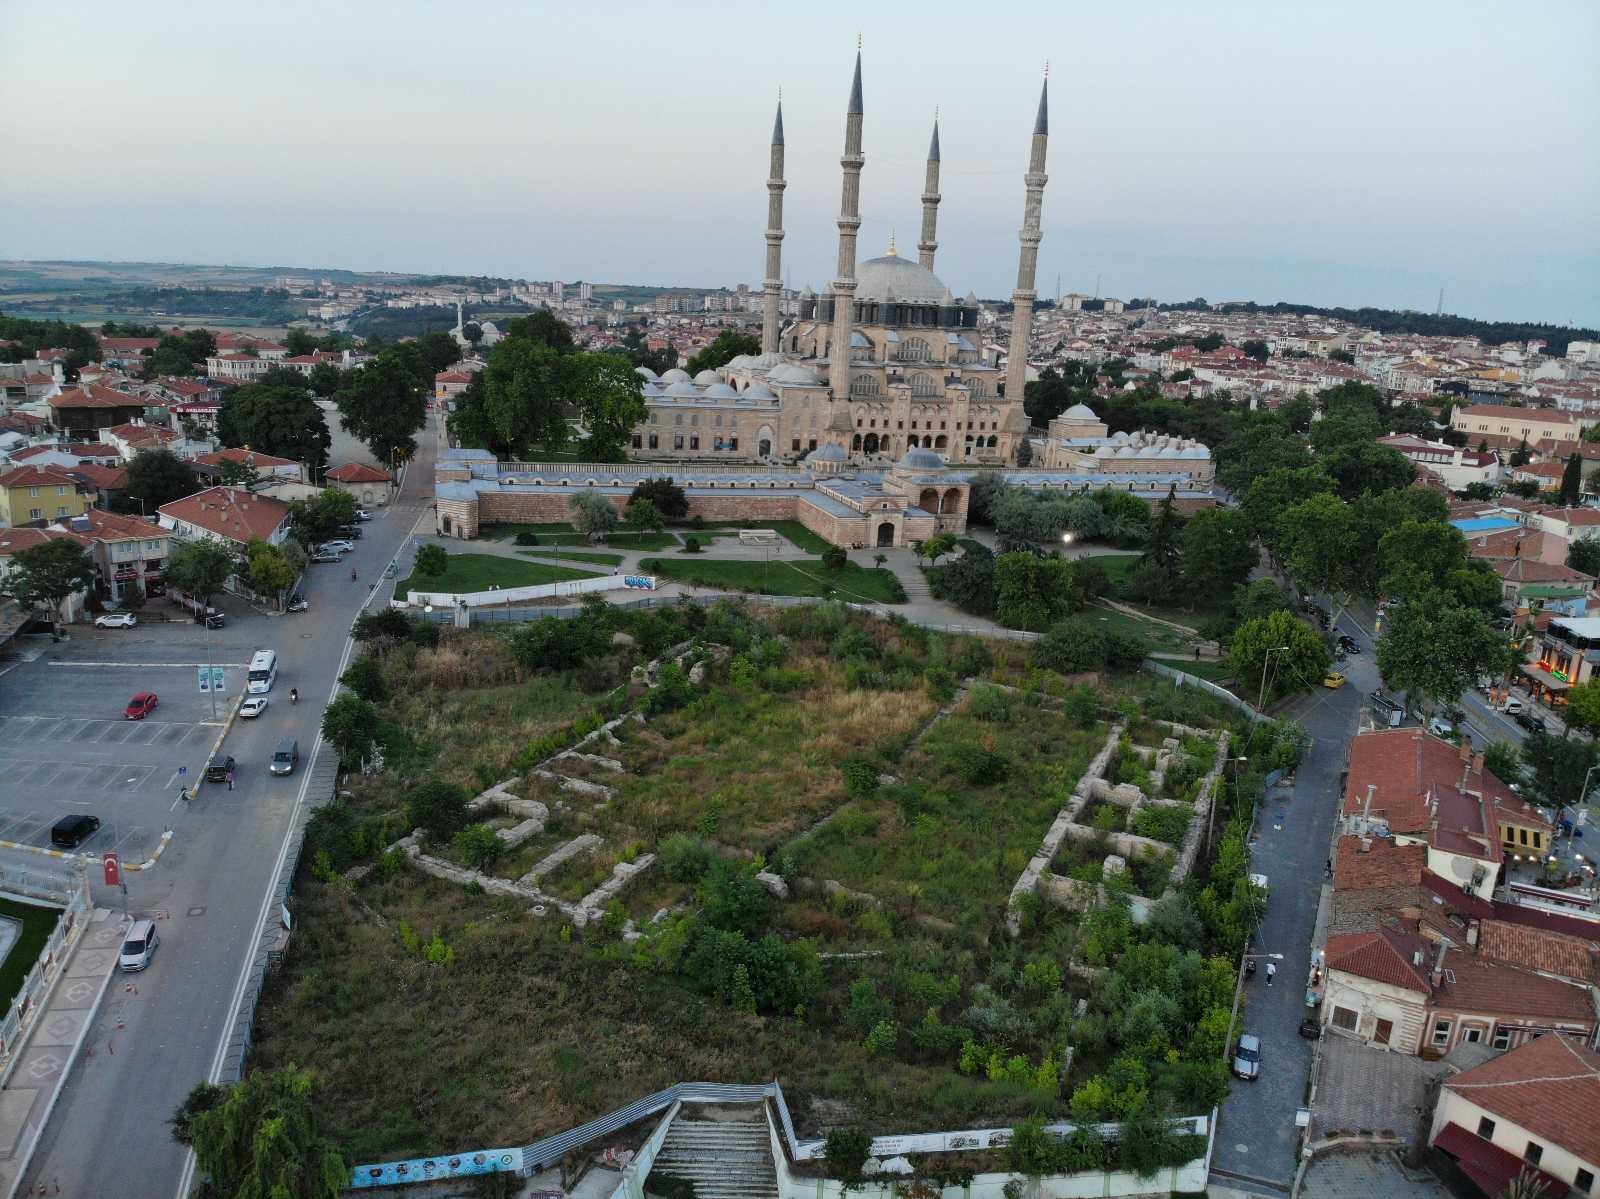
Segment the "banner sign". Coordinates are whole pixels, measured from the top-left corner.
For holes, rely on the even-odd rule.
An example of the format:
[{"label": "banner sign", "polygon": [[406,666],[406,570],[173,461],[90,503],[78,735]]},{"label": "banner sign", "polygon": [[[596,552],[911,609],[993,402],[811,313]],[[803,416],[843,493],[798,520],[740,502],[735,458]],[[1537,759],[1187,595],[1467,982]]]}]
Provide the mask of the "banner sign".
[{"label": "banner sign", "polygon": [[360,1189],[439,1179],[447,1179],[517,1171],[521,1167],[522,1149],[499,1148],[443,1157],[416,1159],[358,1167],[352,1172],[351,1189]]}]

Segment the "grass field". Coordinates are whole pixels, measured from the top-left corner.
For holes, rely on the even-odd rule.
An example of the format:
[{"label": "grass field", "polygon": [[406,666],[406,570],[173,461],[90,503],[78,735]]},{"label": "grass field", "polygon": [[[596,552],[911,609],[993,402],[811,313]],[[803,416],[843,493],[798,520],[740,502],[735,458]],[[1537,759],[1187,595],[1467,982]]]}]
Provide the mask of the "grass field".
[{"label": "grass field", "polygon": [[596,576],[597,572],[491,555],[450,553],[448,570],[443,576],[423,577],[414,574],[399,582],[395,593],[398,598],[406,597],[412,588],[429,592],[450,592],[467,593],[486,590],[492,585],[504,588],[531,586]]},{"label": "grass field", "polygon": [[1126,585],[1141,555],[1136,554],[1113,554],[1111,555],[1093,555],[1088,558],[1098,564],[1104,569],[1112,585],[1113,593],[1119,593]]},{"label": "grass field", "polygon": [[[549,523],[519,523],[487,526],[481,529],[479,535],[481,539],[501,541],[514,539],[517,535],[525,533],[536,536],[540,545],[586,547],[592,544],[585,535],[577,531],[570,523],[553,522]],[[617,549],[658,551],[675,548],[680,544],[679,538],[670,532],[636,534],[620,529],[608,537],[606,543]]]},{"label": "grass field", "polygon": [[1085,617],[1096,622],[1106,631],[1141,637],[1155,649],[1174,652],[1190,650],[1196,641],[1195,637],[1160,623],[1106,608],[1091,608],[1084,613]]},{"label": "grass field", "polygon": [[18,938],[0,965],[0,1016],[8,1011],[12,1002],[60,919],[61,909],[0,899],[0,916],[12,918],[21,923]]},{"label": "grass field", "polygon": [[521,552],[530,557],[556,559],[564,561],[573,561],[611,566],[619,564],[623,559],[623,555],[612,553],[559,549],[528,549]]},{"label": "grass field", "polygon": [[[798,521],[790,520],[777,521],[707,522],[704,526],[704,530],[718,536],[736,535],[739,529],[749,528],[771,529],[800,549],[813,554],[820,554],[829,547],[830,543]],[[689,529],[687,535],[693,535],[700,530]]]},{"label": "grass field", "polygon": [[783,561],[764,562],[693,557],[642,559],[639,570],[697,586],[789,596],[824,596],[835,593],[841,598],[859,602],[904,603],[904,593],[894,575],[885,569],[866,568],[849,561],[839,572],[828,571],[817,559],[798,563]]},{"label": "grass field", "polygon": [[1156,659],[1163,665],[1222,685],[1233,678],[1233,672],[1226,661],[1207,660],[1197,661],[1178,659]]}]

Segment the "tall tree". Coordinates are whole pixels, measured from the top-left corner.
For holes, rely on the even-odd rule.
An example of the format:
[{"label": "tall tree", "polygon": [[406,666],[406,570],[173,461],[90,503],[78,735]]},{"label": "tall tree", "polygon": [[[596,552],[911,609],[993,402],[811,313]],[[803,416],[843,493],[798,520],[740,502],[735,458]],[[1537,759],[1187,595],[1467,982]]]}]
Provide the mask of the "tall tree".
[{"label": "tall tree", "polygon": [[457,412],[451,416],[451,431],[463,444],[483,446],[505,457],[531,457],[540,451],[555,452],[565,447],[569,434],[566,404],[566,363],[562,352],[525,338],[511,338],[496,346],[486,365],[457,399]]},{"label": "tall tree", "polygon": [[208,1179],[207,1193],[230,1199],[336,1199],[349,1184],[349,1169],[340,1153],[319,1129],[312,1073],[291,1065],[277,1071],[254,1071],[242,1081],[224,1089],[203,1083],[192,1092],[173,1120],[174,1136],[194,1148],[200,1174]]},{"label": "tall tree", "polygon": [[421,334],[416,340],[415,344],[431,372],[436,373],[445,370],[461,357],[461,350],[448,332],[433,330]]},{"label": "tall tree", "polygon": [[619,514],[606,497],[596,492],[584,490],[574,494],[569,503],[573,526],[591,541],[598,541],[617,528]]},{"label": "tall tree", "polygon": [[200,538],[178,546],[169,557],[165,573],[166,580],[178,589],[192,595],[202,606],[209,605],[211,598],[223,589],[227,581],[239,568],[239,557],[232,545],[208,538]]},{"label": "tall tree", "polygon": [[1574,451],[1567,459],[1560,484],[1559,503],[1565,507],[1575,506],[1580,502],[1582,489],[1582,461],[1580,455]]},{"label": "tall tree", "polygon": [[1508,671],[1512,663],[1512,654],[1505,637],[1483,613],[1463,606],[1450,594],[1434,590],[1415,597],[1391,611],[1377,647],[1377,663],[1385,685],[1414,697],[1450,703],[1471,688],[1480,675],[1498,676]]},{"label": "tall tree", "polygon": [[1242,506],[1253,534],[1274,557],[1281,560],[1279,520],[1285,511],[1317,495],[1330,494],[1334,484],[1318,465],[1295,469],[1276,468],[1256,478],[1243,497]]},{"label": "tall tree", "polygon": [[323,411],[307,389],[305,379],[298,379],[291,385],[250,384],[233,389],[225,398],[218,416],[218,436],[225,446],[242,447],[303,463],[313,476],[326,468],[331,440]]},{"label": "tall tree", "polygon": [[570,326],[556,317],[547,309],[542,308],[527,316],[515,318],[507,323],[505,333],[507,340],[521,340],[562,352],[573,351],[576,347]]},{"label": "tall tree", "polygon": [[642,481],[631,490],[629,498],[630,503],[640,499],[650,499],[667,520],[681,520],[688,515],[688,499],[683,488],[675,484],[671,477],[657,477]]},{"label": "tall tree", "polygon": [[575,407],[579,421],[588,434],[583,443],[583,453],[592,461],[623,461],[631,431],[647,419],[648,413],[642,394],[643,381],[625,356],[607,353],[578,353],[567,356],[567,400]]},{"label": "tall tree", "polygon": [[324,399],[332,397],[342,385],[342,370],[330,362],[320,362],[313,366],[308,378],[308,386],[315,395]]},{"label": "tall tree", "polygon": [[635,534],[637,540],[641,541],[645,531],[660,532],[664,526],[663,516],[651,499],[639,498],[631,501],[627,506],[623,515],[623,521]]},{"label": "tall tree", "polygon": [[325,488],[312,498],[290,500],[290,512],[295,540],[302,545],[309,547],[333,538],[340,528],[354,520],[356,506],[354,494],[338,488]]},{"label": "tall tree", "polygon": [[1142,597],[1151,600],[1171,595],[1175,589],[1181,567],[1183,519],[1175,510],[1175,485],[1156,507],[1145,547],[1130,582],[1134,591]]},{"label": "tall tree", "polygon": [[53,625],[60,620],[62,603],[70,596],[89,589],[93,584],[96,572],[92,556],[74,538],[62,536],[13,554],[11,568],[0,580],[0,593],[13,597],[23,609],[42,609],[49,613]]},{"label": "tall tree", "polygon": [[187,463],[165,448],[138,451],[129,463],[126,496],[135,502],[132,510],[140,510],[137,501],[143,501],[143,511],[148,515],[154,515],[159,506],[193,494],[200,489],[196,474]]},{"label": "tall tree", "polygon": [[250,587],[258,596],[276,601],[294,581],[295,572],[283,549],[259,539],[252,539],[245,548],[245,575]]},{"label": "tall tree", "polygon": [[423,427],[426,417],[423,389],[410,362],[394,348],[384,351],[358,371],[350,372],[334,398],[344,429],[367,445],[372,454],[386,465],[392,465],[398,456],[408,456],[416,450],[414,434]]},{"label": "tall tree", "polygon": [[762,352],[759,337],[743,331],[724,329],[708,344],[690,359],[686,369],[691,374],[696,374],[702,370],[719,368],[735,357],[741,355],[757,355]]},{"label": "tall tree", "polygon": [[1242,510],[1235,508],[1215,508],[1197,513],[1188,520],[1182,534],[1181,573],[1185,589],[1193,601],[1214,600],[1229,594],[1234,587],[1244,582],[1259,560],[1259,554],[1250,532],[1248,519]]},{"label": "tall tree", "polygon": [[1287,509],[1279,518],[1278,546],[1280,556],[1292,577],[1309,592],[1328,593],[1335,601],[1334,622],[1354,598],[1371,594],[1374,588],[1375,562],[1362,544],[1361,527],[1351,506],[1332,495],[1322,494]]},{"label": "tall tree", "polygon": [[1289,611],[1279,610],[1244,622],[1233,634],[1229,648],[1229,664],[1235,678],[1248,692],[1263,693],[1268,700],[1317,685],[1323,680],[1331,658],[1323,638]]}]

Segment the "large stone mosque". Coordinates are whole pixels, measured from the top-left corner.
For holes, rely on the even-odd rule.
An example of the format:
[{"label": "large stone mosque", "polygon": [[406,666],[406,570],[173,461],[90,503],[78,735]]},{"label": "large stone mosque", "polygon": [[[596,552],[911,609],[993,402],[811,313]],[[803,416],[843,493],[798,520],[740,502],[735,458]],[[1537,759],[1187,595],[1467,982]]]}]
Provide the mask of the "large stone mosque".
[{"label": "large stone mosque", "polygon": [[[1031,138],[1009,348],[1004,372],[982,352],[976,297],[956,298],[934,273],[941,151],[936,121],[928,154],[917,262],[895,252],[857,264],[864,105],[859,52],[847,108],[836,278],[818,295],[802,293],[799,318],[784,328],[780,318],[784,137],[780,103],[771,141],[761,355],[736,357],[719,370],[642,372],[648,417],[631,435],[635,464],[508,464],[479,449],[444,450],[437,465],[437,532],[471,538],[484,524],[566,520],[573,491],[592,488],[621,508],[637,481],[668,474],[687,491],[691,512],[712,520],[797,520],[841,546],[903,546],[941,531],[964,531],[971,477],[996,469],[1007,481],[1038,490],[1085,491],[1109,487],[1156,500],[1172,490],[1185,508],[1211,505],[1212,462],[1203,445],[1140,433],[1111,435],[1091,410],[1078,405],[1052,423],[1047,435],[1031,434],[1022,403],[1032,326],[1048,131],[1048,84],[1041,90]],[[1027,439],[1035,466],[1007,468]]]}]

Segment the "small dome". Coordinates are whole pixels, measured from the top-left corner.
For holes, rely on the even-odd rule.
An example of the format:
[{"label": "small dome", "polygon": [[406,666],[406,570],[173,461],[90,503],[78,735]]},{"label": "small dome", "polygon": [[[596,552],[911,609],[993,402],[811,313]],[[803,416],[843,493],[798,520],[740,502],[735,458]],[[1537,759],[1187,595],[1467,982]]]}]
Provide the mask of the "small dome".
[{"label": "small dome", "polygon": [[1178,457],[1189,460],[1209,460],[1211,456],[1207,447],[1198,444],[1179,451]]},{"label": "small dome", "polygon": [[809,456],[809,461],[842,463],[848,459],[844,449],[835,443],[830,442],[825,444]]},{"label": "small dome", "polygon": [[656,383],[649,381],[645,381],[642,385],[641,392],[642,396],[647,398],[654,397],[661,397],[664,393]]},{"label": "small dome", "polygon": [[685,379],[671,384],[667,389],[665,394],[672,397],[689,398],[698,398],[700,392],[693,384]]},{"label": "small dome", "polygon": [[767,399],[777,399],[776,394],[764,382],[755,382],[742,393],[746,398]]},{"label": "small dome", "polygon": [[1114,452],[1118,458],[1135,458],[1141,456],[1138,447],[1131,445],[1127,445]]},{"label": "small dome", "polygon": [[661,382],[669,384],[690,381],[690,377],[687,372],[679,368],[672,368],[660,375],[659,378]]},{"label": "small dome", "polygon": [[736,356],[727,363],[726,367],[730,369],[744,368],[750,365],[753,361],[753,356],[741,354]]},{"label": "small dome", "polygon": [[1114,457],[1117,452],[1116,448],[1109,444],[1105,444],[1098,447],[1094,452],[1095,456],[1105,458]]},{"label": "small dome", "polygon": [[944,470],[945,464],[938,454],[932,450],[923,448],[913,448],[908,450],[899,462],[897,466],[910,470]]},{"label": "small dome", "polygon": [[1099,420],[1098,416],[1093,410],[1082,404],[1074,404],[1062,414],[1064,418],[1076,420]]},{"label": "small dome", "polygon": [[636,368],[636,373],[646,380],[650,381],[654,381],[658,378],[657,374],[648,367],[641,366]]},{"label": "small dome", "polygon": [[739,393],[730,385],[719,380],[707,388],[704,394],[706,398],[737,398]]},{"label": "small dome", "polygon": [[782,364],[784,360],[782,354],[775,351],[769,351],[753,358],[750,362],[751,367],[766,368],[771,368]]},{"label": "small dome", "polygon": [[693,381],[696,385],[709,387],[711,385],[721,381],[720,377],[715,370],[708,368],[703,370],[694,376]]},{"label": "small dome", "polygon": [[773,368],[768,375],[769,382],[805,386],[814,386],[822,384],[818,375],[808,368],[792,363],[784,363]]}]

